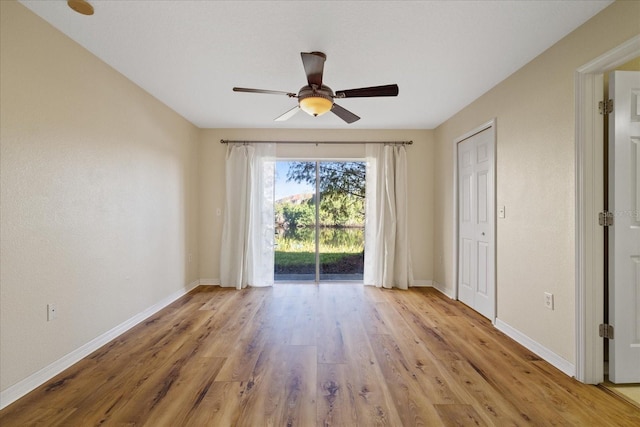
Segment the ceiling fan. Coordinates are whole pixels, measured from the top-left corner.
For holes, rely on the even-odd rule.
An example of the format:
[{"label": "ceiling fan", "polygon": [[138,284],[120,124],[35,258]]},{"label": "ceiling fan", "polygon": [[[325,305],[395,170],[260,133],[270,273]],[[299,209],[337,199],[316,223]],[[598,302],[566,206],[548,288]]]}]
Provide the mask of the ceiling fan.
[{"label": "ceiling fan", "polygon": [[298,105],[275,119],[275,121],[284,121],[290,118],[300,110],[304,111],[313,116],[318,116],[331,111],[347,123],[352,123],[360,119],[360,117],[333,102],[335,98],[373,97],[397,96],[399,91],[397,84],[342,90],[334,92],[327,86],[323,84],[323,71],[326,55],[321,52],[302,52],[301,56],[307,79],[308,85],[302,87],[297,94],[289,92],[248,88],[234,87],[233,92],[241,92],[271,94],[286,95],[291,98],[298,98]]}]

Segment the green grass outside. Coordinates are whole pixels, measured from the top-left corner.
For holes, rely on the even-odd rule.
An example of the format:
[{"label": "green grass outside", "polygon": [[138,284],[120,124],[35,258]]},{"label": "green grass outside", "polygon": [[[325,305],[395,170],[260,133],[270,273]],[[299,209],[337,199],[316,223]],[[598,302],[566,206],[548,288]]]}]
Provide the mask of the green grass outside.
[{"label": "green grass outside", "polygon": [[[279,266],[293,266],[308,265],[315,266],[315,252],[293,252],[275,251],[275,264]],[[320,254],[320,259],[322,263],[335,263],[340,261],[347,256],[352,256],[355,254],[351,252],[349,253],[326,253]]]},{"label": "green grass outside", "polygon": [[[363,252],[355,253],[346,252],[348,253],[326,253],[320,254],[320,269],[322,273],[331,274],[343,274],[362,273],[364,256]],[[315,252],[293,252],[275,251],[275,274],[307,274],[315,271]]]}]

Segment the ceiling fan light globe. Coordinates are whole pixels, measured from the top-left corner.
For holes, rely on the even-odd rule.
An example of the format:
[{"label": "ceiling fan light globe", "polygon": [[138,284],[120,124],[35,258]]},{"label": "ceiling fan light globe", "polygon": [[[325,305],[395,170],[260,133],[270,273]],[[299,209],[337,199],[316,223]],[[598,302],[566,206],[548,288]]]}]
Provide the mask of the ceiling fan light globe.
[{"label": "ceiling fan light globe", "polygon": [[299,100],[299,104],[300,108],[307,113],[315,117],[322,115],[330,111],[333,105],[333,100],[329,98],[317,96],[311,96]]}]

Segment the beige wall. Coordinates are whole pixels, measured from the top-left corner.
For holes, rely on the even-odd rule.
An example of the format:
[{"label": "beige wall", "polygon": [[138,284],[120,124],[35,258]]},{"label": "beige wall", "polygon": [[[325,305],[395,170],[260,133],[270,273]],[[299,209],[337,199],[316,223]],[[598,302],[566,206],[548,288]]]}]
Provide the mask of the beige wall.
[{"label": "beige wall", "polygon": [[640,57],[638,57],[618,67],[616,67],[616,70],[629,71],[636,71],[640,70]]},{"label": "beige wall", "polygon": [[[433,131],[429,130],[322,130],[198,129],[17,3],[2,1],[0,5],[0,264],[0,389],[4,390],[162,300],[185,289],[193,280],[218,278],[222,216],[216,216],[216,208],[224,208],[224,148],[219,139],[260,140],[413,140],[415,144],[408,149],[411,241],[415,279],[438,281],[448,293],[453,291],[453,139],[493,118],[497,118],[497,204],[506,206],[507,217],[497,223],[498,318],[573,363],[574,359],[574,193],[575,189],[573,77],[575,69],[640,32],[640,2],[617,2]],[[556,294],[556,310],[550,311],[543,308],[543,291]],[[46,304],[57,304],[58,320],[46,321]]]},{"label": "beige wall", "polygon": [[[335,141],[368,141],[413,140],[414,144],[408,148],[409,216],[414,277],[419,282],[433,279],[433,193],[434,189],[433,172],[433,132],[429,130],[282,130],[240,129],[208,129],[202,131],[202,142],[200,161],[201,176],[200,205],[200,277],[206,279],[219,279],[219,265],[222,216],[216,217],[216,208],[223,209],[225,196],[224,165],[226,146],[219,143],[221,139],[230,140]],[[316,155],[317,148],[313,146],[306,149],[310,156]]]},{"label": "beige wall", "polygon": [[[575,362],[575,231],[575,201],[574,73],[577,68],[640,33],[640,2],[616,2],[437,128],[435,132],[436,177],[434,253],[443,255],[443,261],[435,260],[434,278],[449,290],[454,289],[453,226],[453,140],[492,118],[497,118],[497,186],[496,190],[497,204],[506,206],[506,219],[497,219],[497,318],[574,364]],[[543,295],[545,291],[555,294],[555,310],[551,311],[543,306]]]},{"label": "beige wall", "polygon": [[[0,90],[1,197],[0,258],[0,388],[4,390],[176,292],[184,292],[186,285],[197,279],[198,166],[199,130],[18,3],[1,1]],[[58,305],[58,319],[47,323],[47,303]],[[194,262],[188,263],[188,253],[193,253]]]}]

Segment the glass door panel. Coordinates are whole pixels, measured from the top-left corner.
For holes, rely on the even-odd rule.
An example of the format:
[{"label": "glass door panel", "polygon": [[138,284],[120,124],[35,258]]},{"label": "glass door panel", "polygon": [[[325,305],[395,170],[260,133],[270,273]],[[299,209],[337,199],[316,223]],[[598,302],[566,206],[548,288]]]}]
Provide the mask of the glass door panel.
[{"label": "glass door panel", "polygon": [[323,281],[336,281],[363,280],[364,250],[365,162],[328,161],[319,163],[318,170],[320,199],[318,236],[319,234],[319,279]]},{"label": "glass door panel", "polygon": [[[274,272],[276,281],[316,281],[316,255],[315,186],[303,180],[298,182],[290,177],[299,162],[283,161],[276,161],[275,204],[275,261]],[[315,162],[311,162],[313,166],[315,169]]]}]

